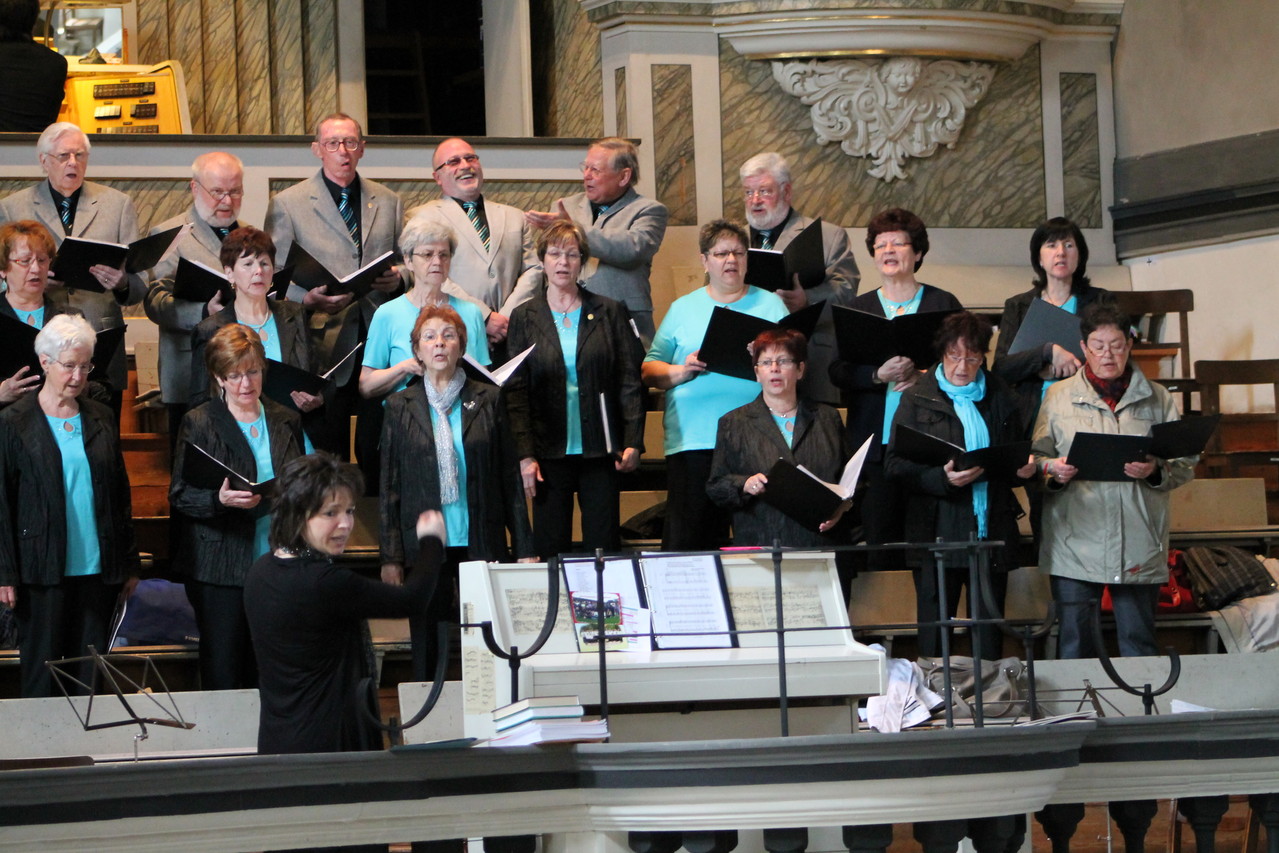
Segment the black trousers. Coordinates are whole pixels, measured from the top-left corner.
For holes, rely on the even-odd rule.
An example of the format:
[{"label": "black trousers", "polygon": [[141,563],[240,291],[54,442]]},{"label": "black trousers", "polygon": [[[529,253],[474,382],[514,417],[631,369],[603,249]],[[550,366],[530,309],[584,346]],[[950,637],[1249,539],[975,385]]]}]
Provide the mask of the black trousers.
[{"label": "black trousers", "polygon": [[441,622],[457,622],[459,618],[457,600],[457,587],[460,563],[469,559],[467,548],[450,547],[445,550],[445,558],[432,596],[424,614],[409,618],[410,631],[412,677],[417,681],[433,680],[439,651],[438,628]]},{"label": "black trousers", "polygon": [[187,579],[185,586],[187,596],[192,605],[200,633],[199,652],[199,666],[202,690],[218,690],[256,688],[258,684],[257,667],[243,601],[243,587],[211,584]]},{"label": "black trousers", "polygon": [[[977,587],[976,579],[967,567],[954,567],[945,569],[946,618],[954,618],[961,590],[967,587],[968,597],[967,609],[970,618],[995,618],[1003,615],[1007,586],[1007,573],[988,571],[989,584],[997,611],[993,614],[988,611]],[[935,565],[930,565],[912,570],[916,593],[918,631],[917,640],[919,656],[936,657],[941,655],[941,628],[935,624],[940,618],[939,602],[940,598]],[[1002,630],[994,624],[972,626],[970,635],[980,646],[980,657],[985,660],[996,660],[1002,657]]]},{"label": "black trousers", "polygon": [[731,515],[711,501],[706,492],[713,456],[712,450],[692,450],[667,456],[668,495],[662,549],[666,551],[692,551],[713,550],[727,544]]},{"label": "black trousers", "polygon": [[[59,585],[20,585],[17,589],[16,615],[19,633],[21,698],[37,698],[61,695],[45,662],[85,655],[90,644],[105,655],[112,614],[122,585],[104,583],[98,575],[65,578]],[[85,662],[70,673],[84,683],[91,683],[93,666]],[[85,694],[87,690],[67,685],[71,694]]]},{"label": "black trousers", "polygon": [[[865,463],[861,479],[867,483],[866,493],[860,501],[861,511],[861,522],[866,543],[871,545],[905,541],[904,527],[905,499],[899,484],[886,477],[882,461]],[[865,563],[856,567],[872,570],[903,570],[907,568],[903,550],[872,552],[865,555]]]},{"label": "black trousers", "polygon": [[560,459],[539,460],[543,482],[539,483],[533,501],[534,551],[544,559],[570,551],[572,547],[573,498],[576,493],[581,513],[582,543],[584,550],[604,549],[607,553],[620,549],[618,476],[611,457],[585,459],[579,454]]}]

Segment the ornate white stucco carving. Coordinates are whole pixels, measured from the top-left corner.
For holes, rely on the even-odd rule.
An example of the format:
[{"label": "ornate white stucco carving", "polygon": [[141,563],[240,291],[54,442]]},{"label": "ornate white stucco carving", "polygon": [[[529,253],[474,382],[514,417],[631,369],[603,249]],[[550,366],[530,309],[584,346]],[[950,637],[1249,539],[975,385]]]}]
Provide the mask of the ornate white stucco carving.
[{"label": "ornate white stucco carving", "polygon": [[944,60],[925,61],[915,57],[897,57],[885,60],[814,60],[803,62],[773,61],[773,75],[784,90],[809,105],[813,126],[821,144],[838,143],[844,152],[855,157],[870,157],[873,162],[868,174],[887,182],[908,178],[903,166],[907,157],[930,157],[940,144],[954,149],[968,112],[986,92],[995,73],[993,64]]}]

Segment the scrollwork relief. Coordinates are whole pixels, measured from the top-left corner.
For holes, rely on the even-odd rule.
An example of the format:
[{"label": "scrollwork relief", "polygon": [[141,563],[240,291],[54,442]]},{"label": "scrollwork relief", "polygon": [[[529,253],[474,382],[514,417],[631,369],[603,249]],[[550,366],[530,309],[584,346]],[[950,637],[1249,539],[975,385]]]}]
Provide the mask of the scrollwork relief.
[{"label": "scrollwork relief", "polygon": [[916,57],[897,57],[885,60],[815,60],[804,62],[773,61],[773,76],[785,91],[809,105],[812,122],[820,144],[836,143],[850,156],[872,158],[869,175],[887,182],[906,179],[905,159],[931,156],[939,145],[955,148],[969,110],[976,105],[988,89],[995,72],[993,64],[944,60],[925,61]]}]

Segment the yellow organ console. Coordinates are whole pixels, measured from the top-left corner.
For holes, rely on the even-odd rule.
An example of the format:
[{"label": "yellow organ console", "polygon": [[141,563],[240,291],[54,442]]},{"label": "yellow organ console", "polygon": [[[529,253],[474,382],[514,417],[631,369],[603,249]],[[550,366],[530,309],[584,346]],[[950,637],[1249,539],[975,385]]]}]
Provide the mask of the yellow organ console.
[{"label": "yellow organ console", "polygon": [[88,134],[113,133],[174,134],[191,132],[185,85],[181,65],[174,60],[153,66],[87,65],[73,63],[69,69],[65,98],[59,119],[75,123]]}]

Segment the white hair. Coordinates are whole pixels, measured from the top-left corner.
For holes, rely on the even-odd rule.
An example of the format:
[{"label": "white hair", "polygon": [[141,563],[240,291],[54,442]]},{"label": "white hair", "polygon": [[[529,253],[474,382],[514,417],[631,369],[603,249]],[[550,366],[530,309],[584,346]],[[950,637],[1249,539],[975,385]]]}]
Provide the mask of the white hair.
[{"label": "white hair", "polygon": [[78,346],[85,346],[92,350],[96,343],[96,332],[83,316],[68,314],[58,314],[48,319],[36,338],[34,347],[37,355],[55,360],[67,349]]},{"label": "white hair", "polygon": [[86,154],[91,150],[91,143],[87,134],[76,124],[69,122],[57,122],[50,125],[43,131],[38,139],[36,149],[38,155],[51,154],[54,146],[61,137],[71,132],[79,134],[83,138]]},{"label": "white hair", "polygon": [[739,178],[743,180],[753,176],[765,173],[769,175],[780,185],[792,184],[792,179],[788,161],[778,152],[765,152],[753,156],[743,163],[739,171]]},{"label": "white hair", "polygon": [[420,246],[437,243],[447,243],[451,253],[456,252],[457,240],[454,230],[446,224],[424,216],[416,216],[407,223],[399,237],[400,252],[407,258]]}]

